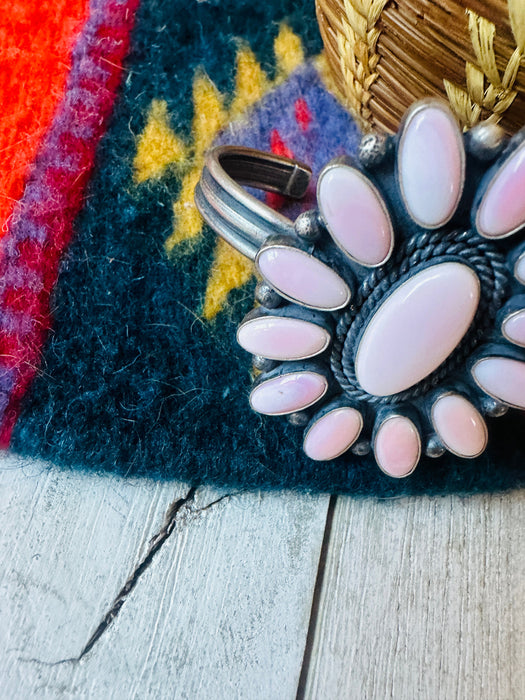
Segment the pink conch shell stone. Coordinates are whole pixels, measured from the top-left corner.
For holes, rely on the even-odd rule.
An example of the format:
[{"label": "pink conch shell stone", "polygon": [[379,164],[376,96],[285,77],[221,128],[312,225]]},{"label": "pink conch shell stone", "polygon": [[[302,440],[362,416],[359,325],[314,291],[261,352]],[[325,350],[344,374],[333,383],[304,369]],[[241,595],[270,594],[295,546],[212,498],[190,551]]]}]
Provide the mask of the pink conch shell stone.
[{"label": "pink conch shell stone", "polygon": [[467,399],[457,394],[451,394],[440,397],[434,404],[431,411],[433,425],[440,439],[447,449],[460,457],[471,458],[475,457],[482,453],[486,447],[488,434],[486,424],[479,412]]},{"label": "pink conch shell stone", "polygon": [[504,321],[502,325],[502,331],[505,337],[511,342],[520,346],[525,347],[525,309],[511,314]]},{"label": "pink conch shell stone", "polygon": [[476,363],[472,370],[473,377],[482,389],[491,396],[505,403],[518,408],[525,408],[525,363],[514,359],[494,356],[482,359]]},{"label": "pink conch shell stone", "polygon": [[325,377],[312,371],[302,371],[289,373],[266,380],[252,390],[250,397],[250,403],[253,410],[266,415],[283,415],[304,409],[316,402],[327,392],[328,383]]},{"label": "pink conch shell stone", "polygon": [[327,330],[317,324],[290,317],[263,316],[243,322],[237,332],[237,341],[244,349],[253,354],[276,360],[293,360],[310,358],[324,351],[329,345],[331,338]]},{"label": "pink conch shell stone", "polygon": [[350,290],[344,281],[332,270],[325,264],[301,250],[287,246],[274,245],[263,248],[258,254],[256,263],[261,273],[271,286],[286,297],[314,309],[336,310],[344,307],[350,301]]},{"label": "pink conch shell stone", "polygon": [[349,449],[358,437],[361,431],[363,423],[362,416],[356,409],[349,407],[340,407],[329,412],[316,421],[308,431],[304,439],[303,448],[306,455],[312,459],[321,461],[334,459]]},{"label": "pink conch shell stone", "polygon": [[525,190],[525,143],[523,143],[509,157],[501,167],[489,184],[478,209],[476,223],[478,231],[482,236],[493,238],[503,237],[516,231],[525,225],[525,198],[523,194]]},{"label": "pink conch shell stone", "polygon": [[387,261],[393,245],[393,232],[391,222],[379,193],[369,180],[357,170],[347,165],[333,165],[321,174],[318,184],[318,203],[323,218],[333,239],[348,255],[359,263],[366,266],[377,266]]},{"label": "pink conch shell stone", "polygon": [[480,282],[472,269],[460,263],[446,262],[429,267],[412,277],[390,295],[373,316],[361,339],[356,356],[355,369],[357,378],[364,391],[379,396],[386,396],[406,390],[427,376],[443,362],[459,343],[467,331],[475,315],[480,295]]},{"label": "pink conch shell stone", "polygon": [[400,478],[407,476],[416,468],[421,452],[421,442],[419,434],[412,421],[405,416],[394,416],[385,420],[380,426],[377,432],[374,443],[374,453],[378,465],[384,472],[393,477]]},{"label": "pink conch shell stone", "polygon": [[448,109],[434,103],[428,106],[415,109],[408,117],[402,133],[398,151],[398,176],[401,190],[408,212],[417,223],[429,229],[444,225],[454,214],[462,194],[464,179],[465,160],[463,142],[459,128],[454,118]]},{"label": "pink conch shell stone", "polygon": [[514,269],[514,275],[521,284],[525,285],[525,254],[522,254],[516,262]]}]

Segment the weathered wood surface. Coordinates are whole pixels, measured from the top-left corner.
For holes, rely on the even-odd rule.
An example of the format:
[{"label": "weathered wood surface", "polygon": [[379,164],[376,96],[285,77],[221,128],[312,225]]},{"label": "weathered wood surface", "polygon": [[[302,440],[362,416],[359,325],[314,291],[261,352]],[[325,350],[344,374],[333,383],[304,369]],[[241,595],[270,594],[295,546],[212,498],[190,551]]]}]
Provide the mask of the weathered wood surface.
[{"label": "weathered wood surface", "polygon": [[[111,477],[66,473],[39,465],[22,468],[13,459],[3,462],[0,477],[0,621],[0,695],[1,699],[56,698],[236,698],[294,698],[300,673],[328,501],[326,497],[298,497],[288,494],[224,494],[205,489],[193,491],[181,485],[129,482]],[[127,581],[130,590],[121,591]]]},{"label": "weathered wood surface", "polygon": [[525,492],[493,496],[403,499],[388,502],[279,494],[235,494],[171,484],[68,472],[7,457],[0,463],[0,699],[63,698],[155,698],[272,700],[302,698],[356,700],[463,698],[482,700],[524,700],[525,692]]},{"label": "weathered wood surface", "polygon": [[525,699],[525,491],[505,495],[408,499],[380,502],[339,499],[334,511],[312,647],[304,696],[310,698],[393,698],[401,700],[471,699],[480,700],[521,700]]}]

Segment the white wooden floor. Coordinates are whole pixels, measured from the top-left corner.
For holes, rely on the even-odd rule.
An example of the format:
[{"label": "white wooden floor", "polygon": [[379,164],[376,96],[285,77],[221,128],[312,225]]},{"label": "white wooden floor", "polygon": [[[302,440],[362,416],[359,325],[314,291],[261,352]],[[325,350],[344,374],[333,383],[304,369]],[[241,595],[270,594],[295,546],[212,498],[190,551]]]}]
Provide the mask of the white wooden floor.
[{"label": "white wooden floor", "polygon": [[415,498],[384,501],[274,494],[230,493],[100,475],[64,472],[47,465],[3,457],[0,465],[0,700],[43,698],[113,698],[277,700],[283,698],[432,700],[456,698],[478,700],[525,700],[525,492],[468,498]]}]

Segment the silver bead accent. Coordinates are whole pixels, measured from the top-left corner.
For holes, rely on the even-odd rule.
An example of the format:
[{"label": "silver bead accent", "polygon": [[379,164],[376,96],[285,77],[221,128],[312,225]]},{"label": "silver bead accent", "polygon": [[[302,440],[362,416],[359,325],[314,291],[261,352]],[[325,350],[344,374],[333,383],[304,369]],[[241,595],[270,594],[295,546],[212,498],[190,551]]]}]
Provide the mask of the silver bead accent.
[{"label": "silver bead accent", "polygon": [[351,448],[351,452],[357,456],[365,456],[370,453],[371,449],[370,441],[363,439],[357,441]]},{"label": "silver bead accent", "polygon": [[467,147],[470,153],[479,160],[484,161],[488,161],[492,160],[498,156],[506,142],[506,136],[503,128],[496,124],[482,122],[470,130],[467,135]]},{"label": "silver bead accent", "polygon": [[434,458],[439,458],[444,454],[446,450],[444,446],[441,442],[436,436],[432,436],[428,441],[426,447],[425,453],[427,457]]},{"label": "silver bead accent", "polygon": [[391,140],[389,136],[383,133],[377,132],[372,132],[364,136],[361,141],[358,150],[358,157],[361,164],[364,168],[372,169],[378,166],[385,159],[391,148]]},{"label": "silver bead accent", "polygon": [[494,399],[490,397],[484,397],[482,404],[482,409],[485,415],[494,418],[501,417],[508,412],[508,406],[505,404]]},{"label": "silver bead accent", "polygon": [[312,242],[318,239],[321,233],[321,227],[318,215],[314,209],[309,211],[306,211],[300,214],[295,221],[294,226],[296,234],[305,241]]},{"label": "silver bead accent", "polygon": [[296,412],[288,415],[287,418],[288,422],[292,425],[296,427],[305,427],[309,421],[309,417],[307,413],[303,412]]},{"label": "silver bead accent", "polygon": [[252,359],[252,364],[253,368],[261,372],[267,372],[273,369],[277,364],[275,361],[262,356],[256,355]]},{"label": "silver bead accent", "polygon": [[263,306],[270,309],[277,308],[282,302],[282,298],[269,284],[264,281],[262,281],[257,284],[255,291],[255,299]]}]

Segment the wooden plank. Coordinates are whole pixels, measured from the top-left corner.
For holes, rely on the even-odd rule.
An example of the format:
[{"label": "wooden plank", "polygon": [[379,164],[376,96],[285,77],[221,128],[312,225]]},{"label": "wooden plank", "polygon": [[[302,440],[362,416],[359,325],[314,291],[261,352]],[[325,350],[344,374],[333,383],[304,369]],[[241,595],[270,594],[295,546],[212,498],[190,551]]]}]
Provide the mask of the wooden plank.
[{"label": "wooden plank", "polygon": [[44,465],[21,465],[12,457],[0,462],[0,620],[0,696],[11,700],[46,697],[117,698],[290,698],[295,696],[304,650],[315,578],[329,499],[289,494],[229,494],[208,489],[193,491],[186,486],[59,471]]},{"label": "wooden plank", "polygon": [[0,655],[0,687],[10,673],[11,665],[18,675],[27,672],[17,661],[21,657],[36,657],[51,660],[76,654],[92,632],[93,623],[112,602],[136,561],[143,557],[149,540],[160,527],[169,504],[187,492],[187,485],[163,485],[150,481],[143,483],[74,472],[62,472],[42,463],[29,463],[9,456],[0,462],[0,620],[0,647],[8,652]]},{"label": "wooden plank", "polygon": [[470,497],[418,498],[385,501],[339,499],[335,508],[306,682],[298,697],[319,698],[421,700],[441,698],[475,698],[479,700],[523,700],[525,696],[525,552],[522,541],[525,530],[525,490],[507,494]]}]

